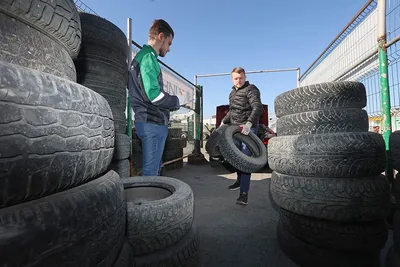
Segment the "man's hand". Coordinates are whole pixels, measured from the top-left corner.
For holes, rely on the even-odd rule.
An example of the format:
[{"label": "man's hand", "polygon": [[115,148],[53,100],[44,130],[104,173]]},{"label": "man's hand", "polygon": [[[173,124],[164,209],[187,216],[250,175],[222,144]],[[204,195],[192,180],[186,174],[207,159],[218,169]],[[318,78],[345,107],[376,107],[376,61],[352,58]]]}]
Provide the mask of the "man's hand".
[{"label": "man's hand", "polygon": [[248,123],[247,121],[244,125],[240,125],[239,128],[241,129],[241,133],[245,135],[248,135],[250,132],[252,125],[252,123],[248,121]]}]

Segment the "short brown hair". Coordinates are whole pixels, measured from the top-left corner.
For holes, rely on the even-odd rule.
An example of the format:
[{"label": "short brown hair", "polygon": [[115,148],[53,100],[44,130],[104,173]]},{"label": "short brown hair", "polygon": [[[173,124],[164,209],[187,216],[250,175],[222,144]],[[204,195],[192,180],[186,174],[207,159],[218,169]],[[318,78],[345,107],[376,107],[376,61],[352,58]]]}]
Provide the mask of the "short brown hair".
[{"label": "short brown hair", "polygon": [[164,20],[162,19],[156,19],[158,20],[154,20],[152,25],[149,31],[149,37],[151,38],[155,38],[158,34],[163,33],[165,37],[173,36],[171,37],[174,38],[174,32],[170,25]]},{"label": "short brown hair", "polygon": [[245,74],[245,70],[241,67],[236,67],[232,70],[231,74],[234,73],[236,73],[241,74],[241,73]]}]

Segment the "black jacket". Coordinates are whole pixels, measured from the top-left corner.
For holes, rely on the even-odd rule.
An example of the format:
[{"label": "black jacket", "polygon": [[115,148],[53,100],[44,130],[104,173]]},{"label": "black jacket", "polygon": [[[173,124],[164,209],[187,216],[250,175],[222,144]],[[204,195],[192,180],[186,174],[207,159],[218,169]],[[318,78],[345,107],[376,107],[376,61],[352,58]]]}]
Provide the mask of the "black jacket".
[{"label": "black jacket", "polygon": [[229,111],[222,121],[225,124],[245,124],[248,120],[253,124],[253,128],[258,126],[259,119],[263,112],[263,108],[260,97],[260,92],[258,88],[254,85],[247,81],[242,87],[237,89],[233,86],[231,92],[229,96]]}]

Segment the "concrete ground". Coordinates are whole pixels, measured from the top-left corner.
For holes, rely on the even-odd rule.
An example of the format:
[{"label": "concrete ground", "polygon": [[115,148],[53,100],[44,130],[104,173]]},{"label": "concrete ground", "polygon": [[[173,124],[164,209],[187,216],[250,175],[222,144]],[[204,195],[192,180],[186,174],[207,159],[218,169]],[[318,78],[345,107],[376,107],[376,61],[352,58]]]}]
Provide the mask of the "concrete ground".
[{"label": "concrete ground", "polygon": [[[239,191],[229,191],[228,187],[236,180],[236,174],[229,174],[222,166],[214,167],[208,165],[190,165],[186,163],[182,169],[168,171],[165,175],[179,179],[190,185],[193,189],[195,201],[195,222],[198,226],[200,233],[200,253],[204,267],[234,267],[238,266],[251,267],[294,267],[298,266],[282,252],[277,242],[276,227],[280,216],[273,208],[269,199],[269,189],[271,173],[257,173],[252,175],[248,206],[237,205],[235,201],[239,195]],[[382,252],[384,258],[392,239],[390,233],[388,245]]]}]

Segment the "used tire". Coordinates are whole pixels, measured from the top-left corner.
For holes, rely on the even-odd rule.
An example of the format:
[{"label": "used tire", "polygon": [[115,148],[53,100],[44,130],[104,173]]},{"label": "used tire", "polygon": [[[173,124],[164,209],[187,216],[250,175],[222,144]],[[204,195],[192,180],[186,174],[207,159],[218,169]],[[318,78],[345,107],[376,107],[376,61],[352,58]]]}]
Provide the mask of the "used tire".
[{"label": "used tire", "polygon": [[116,261],[113,266],[116,267],[135,267],[134,265],[134,261],[132,248],[128,241],[125,239],[124,238],[124,243]]},{"label": "used tire", "polygon": [[183,149],[181,148],[177,148],[179,149],[165,150],[164,149],[163,158],[162,156],[163,162],[165,162],[176,159],[183,157]]},{"label": "used tire", "polygon": [[372,254],[371,252],[357,253],[353,251],[347,252],[323,249],[303,241],[293,235],[280,223],[278,223],[277,231],[278,241],[282,250],[286,255],[300,266],[311,267],[338,267],[336,266],[345,267],[375,267],[379,266],[379,250]]},{"label": "used tire", "polygon": [[182,146],[182,140],[179,136],[179,138],[167,138],[165,144],[164,151],[180,149],[184,148]]},{"label": "used tire", "polygon": [[201,261],[199,255],[199,247],[200,243],[198,230],[196,224],[193,225],[187,234],[177,243],[168,247],[168,248],[143,256],[135,257],[135,267],[202,267]]},{"label": "used tire", "polygon": [[168,137],[166,138],[181,138],[182,136],[182,128],[168,128]]},{"label": "used tire", "polygon": [[74,64],[67,50],[58,42],[34,28],[31,27],[22,22],[2,13],[0,9],[0,61],[8,62],[14,64],[30,68],[73,81],[76,82],[76,72]]},{"label": "used tire", "polygon": [[271,179],[271,192],[274,200],[278,205],[284,209],[298,214],[315,218],[340,222],[353,222],[376,221],[385,219],[389,212],[391,202],[389,184],[385,176],[381,175],[373,177],[347,179],[349,178],[326,178],[291,176],[273,172]]},{"label": "used tire", "polygon": [[329,109],[305,112],[288,115],[282,117],[277,120],[277,134],[280,136],[290,135],[311,134],[340,133],[338,132],[367,132],[369,126],[368,115],[366,111],[358,108],[348,108],[346,109]]},{"label": "used tire", "polygon": [[118,133],[126,133],[127,120],[125,115],[126,103],[126,90],[128,74],[127,59],[128,47],[125,34],[115,25],[103,18],[87,13],[80,13],[82,29],[82,46],[78,58],[74,61],[77,72],[77,82],[98,92],[105,97],[110,104],[114,117],[115,131]]},{"label": "used tire", "polygon": [[347,177],[352,178],[378,175],[385,170],[386,162],[386,155],[385,146],[383,138],[380,134],[369,132],[364,132],[360,133],[338,133],[288,136],[275,137],[270,139],[268,145],[268,162],[271,169],[283,174],[316,177]]},{"label": "used tire", "polygon": [[126,205],[122,183],[116,172],[109,172],[101,177],[78,187],[28,202],[0,209],[0,266],[66,266],[70,267],[81,266],[89,267],[94,266],[112,266],[116,259],[124,241],[126,213]]},{"label": "used tire", "polygon": [[[227,127],[223,133],[220,138],[219,147],[221,154],[224,158],[227,161],[234,167],[242,172],[251,173],[255,172],[259,170],[264,167],[267,162],[267,153],[265,145],[262,142],[252,131],[247,136],[240,133],[240,130],[237,125],[232,125]],[[247,156],[237,148],[234,142],[234,138],[246,144],[252,153],[252,156]]]},{"label": "used tire", "polygon": [[284,227],[295,236],[306,242],[321,248],[337,250],[366,252],[369,251],[380,251],[385,245],[388,238],[388,230],[385,220],[362,223],[340,223],[316,219],[300,215],[281,209],[280,210],[280,220]]},{"label": "used tire", "polygon": [[118,175],[122,178],[126,178],[130,176],[130,162],[128,159],[124,159],[124,160],[113,161],[110,166],[111,169],[118,173]]},{"label": "used tire", "polygon": [[399,171],[400,169],[400,131],[395,131],[391,133],[389,141],[389,148],[391,156],[391,160],[393,168]]},{"label": "used tire", "polygon": [[136,177],[124,179],[122,181],[124,185],[127,202],[127,229],[126,234],[128,240],[133,247],[134,255],[137,256],[146,254],[165,249],[181,240],[185,234],[189,231],[192,226],[193,219],[194,201],[192,189],[185,183],[176,179],[167,177],[159,176],[153,177],[148,176],[144,177]]},{"label": "used tire", "polygon": [[216,129],[210,136],[206,143],[205,148],[208,154],[212,157],[217,157],[221,155],[218,147],[218,143],[222,134],[228,126],[229,125],[222,125]]},{"label": "used tire", "polygon": [[73,0],[57,0],[53,1],[39,0],[26,0],[22,1],[18,0],[2,0],[0,3],[0,12],[12,17],[41,32],[56,41],[68,51],[70,56],[74,58],[77,56],[80,49],[81,41],[81,26],[79,14]]},{"label": "used tire", "polygon": [[0,207],[9,206],[65,190],[91,180],[106,171],[111,161],[114,149],[114,131],[111,111],[107,102],[103,97],[91,90],[75,83],[54,76],[11,64],[0,62],[0,184]]},{"label": "used tire", "polygon": [[278,118],[288,115],[297,113],[336,108],[334,109],[351,108],[365,108],[367,99],[365,87],[362,83],[350,81],[342,81],[340,82],[332,82],[316,84],[300,87],[286,92],[277,96],[274,101],[275,113]]},{"label": "used tire", "polygon": [[128,159],[130,155],[131,151],[131,140],[129,136],[125,134],[115,134],[115,139],[114,156],[114,160],[119,160]]}]

